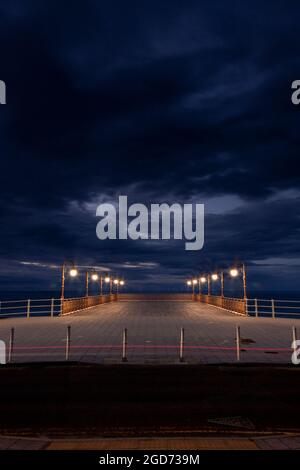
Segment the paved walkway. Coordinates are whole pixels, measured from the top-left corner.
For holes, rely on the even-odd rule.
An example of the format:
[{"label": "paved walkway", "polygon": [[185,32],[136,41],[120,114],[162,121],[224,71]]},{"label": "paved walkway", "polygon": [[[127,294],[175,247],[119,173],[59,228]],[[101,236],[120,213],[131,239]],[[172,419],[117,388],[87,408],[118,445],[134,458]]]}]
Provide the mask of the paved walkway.
[{"label": "paved walkway", "polygon": [[128,301],[105,304],[63,317],[16,318],[0,320],[0,338],[8,344],[10,328],[15,327],[15,345],[12,362],[51,360],[64,360],[67,325],[71,325],[71,349],[70,360],[76,360],[100,363],[120,363],[121,355],[122,332],[124,328],[128,328],[128,363],[150,363],[161,364],[178,362],[180,327],[185,327],[185,363],[219,363],[236,361],[235,338],[235,326],[240,325],[242,341],[241,362],[291,363],[292,326],[297,325],[298,320],[245,317],[233,314],[209,305],[188,301],[144,301],[132,302]]}]

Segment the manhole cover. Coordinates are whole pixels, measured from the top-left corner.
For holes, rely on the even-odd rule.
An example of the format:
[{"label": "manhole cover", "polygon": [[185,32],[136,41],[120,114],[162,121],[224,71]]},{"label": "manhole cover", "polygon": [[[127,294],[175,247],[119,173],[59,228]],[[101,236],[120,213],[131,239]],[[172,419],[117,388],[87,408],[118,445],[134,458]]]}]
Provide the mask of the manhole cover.
[{"label": "manhole cover", "polygon": [[247,418],[241,417],[242,416],[238,416],[234,417],[230,417],[218,418],[208,419],[208,422],[215,424],[223,425],[227,426],[244,428],[249,429],[255,429],[255,427],[253,423]]}]

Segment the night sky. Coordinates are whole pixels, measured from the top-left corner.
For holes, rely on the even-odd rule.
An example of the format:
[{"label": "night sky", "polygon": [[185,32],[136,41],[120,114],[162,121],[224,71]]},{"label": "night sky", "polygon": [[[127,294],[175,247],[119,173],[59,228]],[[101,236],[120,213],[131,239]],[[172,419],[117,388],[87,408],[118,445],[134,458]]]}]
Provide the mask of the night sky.
[{"label": "night sky", "polygon": [[[291,103],[291,83],[300,78],[300,1],[161,1],[114,1],[0,0],[0,77],[7,85],[7,104],[0,107],[1,170],[0,177],[0,290],[56,289],[59,285],[59,266],[64,259],[72,259],[80,265],[95,265],[124,275],[130,290],[161,290],[182,289],[186,275],[228,266],[244,260],[248,267],[249,286],[251,290],[298,289],[300,268],[300,193],[299,189],[300,171],[300,108]],[[116,202],[119,194],[128,196],[131,202],[205,203],[205,245],[200,252],[186,252],[182,241],[101,241],[96,238],[96,206],[102,202]]]}]

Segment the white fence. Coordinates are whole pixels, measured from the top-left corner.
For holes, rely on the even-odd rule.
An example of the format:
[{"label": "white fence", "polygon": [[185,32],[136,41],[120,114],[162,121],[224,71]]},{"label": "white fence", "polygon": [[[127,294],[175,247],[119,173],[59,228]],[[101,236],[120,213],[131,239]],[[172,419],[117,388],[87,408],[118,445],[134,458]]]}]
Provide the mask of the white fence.
[{"label": "white fence", "polygon": [[[61,300],[60,298],[44,299],[32,299],[20,300],[0,301],[0,318],[19,317],[26,317],[28,318],[40,316],[57,316],[61,314],[71,313],[74,311],[85,309],[99,304],[118,300],[116,293],[111,295],[94,296],[86,297],[72,298]],[[239,313],[243,313],[249,316],[261,317],[284,318],[291,318],[300,319],[300,300],[253,299],[247,299],[246,302],[242,299],[230,299],[225,297],[215,296],[195,295],[192,299],[197,300],[232,311],[236,311]],[[174,300],[179,300],[174,296],[169,296]],[[123,300],[121,294],[119,300]]]},{"label": "white fence", "polygon": [[81,310],[104,303],[118,300],[116,294],[108,294],[104,295],[83,297],[62,299],[58,298],[44,299],[34,299],[20,300],[0,301],[0,318],[21,317],[26,317],[28,318],[40,316],[49,316],[53,317],[62,314],[66,314]]},{"label": "white fence", "polygon": [[247,299],[246,306],[246,311],[249,316],[263,317],[282,318],[291,318],[300,319],[300,300],[287,300],[265,299]]},{"label": "white fence", "polygon": [[24,317],[47,316],[56,316],[60,314],[61,310],[61,299],[51,298],[53,299],[34,299],[20,300],[0,301],[0,318],[19,317]]}]

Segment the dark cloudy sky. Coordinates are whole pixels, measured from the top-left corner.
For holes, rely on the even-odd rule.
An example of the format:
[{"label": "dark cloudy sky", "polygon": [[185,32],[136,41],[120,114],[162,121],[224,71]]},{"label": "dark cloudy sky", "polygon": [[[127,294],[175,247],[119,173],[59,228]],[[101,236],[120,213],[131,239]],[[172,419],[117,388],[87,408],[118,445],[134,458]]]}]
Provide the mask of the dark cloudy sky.
[{"label": "dark cloudy sky", "polygon": [[[298,288],[300,271],[299,208],[300,108],[291,104],[291,82],[300,78],[300,1],[240,1],[84,0],[80,1],[34,0],[0,0],[0,78],[7,84],[7,105],[0,107],[1,170],[0,177],[0,290],[42,288],[54,288],[59,285],[59,271],[55,268],[66,258],[75,260],[78,264],[104,266],[124,275],[131,289],[179,288],[187,274],[210,270],[243,260],[248,264],[250,289]],[[96,222],[95,209],[100,202],[116,201],[119,194],[127,194],[132,202],[196,202],[205,204],[205,245],[201,252],[186,252],[182,242],[113,241],[100,242],[95,235]]]}]

